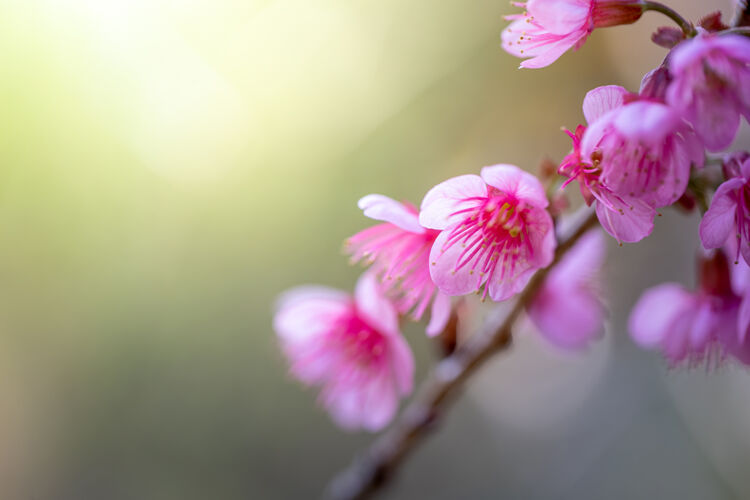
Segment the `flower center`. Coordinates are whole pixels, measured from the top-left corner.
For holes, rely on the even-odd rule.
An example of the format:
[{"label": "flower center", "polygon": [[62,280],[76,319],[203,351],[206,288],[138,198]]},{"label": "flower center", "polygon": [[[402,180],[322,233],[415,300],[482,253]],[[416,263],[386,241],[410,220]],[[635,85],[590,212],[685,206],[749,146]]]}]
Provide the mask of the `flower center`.
[{"label": "flower center", "polygon": [[455,245],[461,245],[462,250],[457,258],[453,273],[470,265],[469,275],[477,272],[479,286],[486,275],[488,281],[498,273],[500,281],[513,276],[517,265],[526,261],[531,255],[532,251],[528,242],[526,218],[527,211],[526,204],[490,186],[487,198],[478,198],[479,203],[473,207],[455,212],[454,214],[466,214],[465,219],[451,229],[442,251],[446,251]]},{"label": "flower center", "polygon": [[342,354],[346,357],[347,361],[357,364],[358,366],[366,368],[378,363],[384,358],[386,351],[386,341],[383,335],[355,314],[343,320],[341,325],[335,331],[335,337],[334,341],[339,344]]}]

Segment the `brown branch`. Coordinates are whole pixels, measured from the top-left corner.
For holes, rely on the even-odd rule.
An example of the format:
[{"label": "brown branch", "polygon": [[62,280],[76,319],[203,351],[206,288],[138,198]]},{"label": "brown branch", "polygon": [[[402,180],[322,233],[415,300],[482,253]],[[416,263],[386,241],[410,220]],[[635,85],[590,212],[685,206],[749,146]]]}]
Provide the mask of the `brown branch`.
[{"label": "brown branch", "polygon": [[596,215],[592,213],[563,241],[559,243],[552,264],[536,273],[521,293],[508,314],[501,321],[491,317],[481,331],[474,335],[451,355],[438,363],[421,386],[419,393],[390,429],[380,437],[331,482],[327,493],[330,498],[338,500],[363,499],[374,493],[390,479],[400,463],[434,425],[445,410],[450,400],[467,379],[492,355],[509,347],[512,337],[512,328],[516,320],[536,294],[548,273],[573,246],[580,237],[597,223]]}]

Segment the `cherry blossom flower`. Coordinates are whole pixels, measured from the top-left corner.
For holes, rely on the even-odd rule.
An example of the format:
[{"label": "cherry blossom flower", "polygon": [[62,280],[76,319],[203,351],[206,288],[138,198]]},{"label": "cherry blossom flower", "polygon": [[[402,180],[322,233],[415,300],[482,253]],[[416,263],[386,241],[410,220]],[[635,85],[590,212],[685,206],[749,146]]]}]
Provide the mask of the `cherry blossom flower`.
[{"label": "cherry blossom flower", "polygon": [[427,326],[427,335],[434,336],[442,332],[450,316],[451,302],[449,297],[437,290],[430,276],[429,263],[429,252],[440,231],[424,228],[419,223],[417,209],[410,204],[398,202],[383,195],[371,194],[359,200],[358,205],[369,218],[386,222],[366,229],[349,238],[346,243],[346,249],[351,255],[354,262],[365,260],[373,265],[373,269],[380,278],[387,293],[394,302],[399,312],[405,315],[411,312],[412,319],[419,320],[432,300],[430,323]]},{"label": "cherry blossom flower", "polygon": [[667,102],[681,112],[691,123],[709,151],[719,151],[729,146],[733,140],[738,129],[741,115],[750,121],[750,39],[740,35],[713,35],[703,32],[694,38],[681,43],[670,53],[668,64],[673,80],[667,91]]},{"label": "cherry blossom flower", "polygon": [[316,286],[298,287],[283,294],[279,300],[273,324],[289,362],[292,374],[305,384],[322,387],[319,400],[340,427],[352,430],[361,428],[370,431],[380,430],[391,421],[397,409],[399,397],[408,395],[412,391],[414,364],[412,352],[399,331],[397,311],[382,294],[375,276],[367,272],[358,280],[354,298],[340,291]]},{"label": "cherry blossom flower", "polygon": [[658,349],[674,365],[684,362],[693,365],[704,363],[710,367],[719,363],[728,355],[746,364],[750,364],[750,343],[747,334],[747,322],[744,322],[744,330],[739,328],[743,323],[740,319],[741,298],[734,291],[727,260],[723,252],[718,251],[712,257],[703,259],[701,265],[701,288],[693,293],[677,283],[666,283],[647,290],[641,297],[631,313],[629,327],[633,339],[641,346],[648,349]]},{"label": "cherry blossom flower", "polygon": [[700,235],[703,245],[706,249],[719,248],[726,244],[728,238],[736,239],[736,259],[741,254],[746,263],[750,263],[750,156],[740,164],[738,169],[725,169],[733,176],[719,186],[712,199],[709,209],[704,215],[700,225]]},{"label": "cherry blossom flower", "polygon": [[434,282],[442,292],[448,295],[461,295],[480,290],[484,284],[484,298],[488,293],[495,302],[505,300],[522,289],[536,269],[549,265],[552,260],[556,243],[551,218],[546,209],[548,201],[540,182],[533,176],[512,165],[497,165],[483,168],[480,175],[464,175],[447,180],[431,189],[422,202],[419,220],[424,227],[441,230],[430,252],[430,272]]},{"label": "cherry blossom flower", "polygon": [[689,124],[683,120],[678,111],[658,101],[636,98],[621,87],[605,86],[590,91],[587,98],[595,112],[586,113],[589,125],[581,139],[581,154],[601,170],[600,181],[618,196],[638,199],[656,208],[672,204],[685,192],[690,174],[691,165],[702,166],[704,158],[703,147]]},{"label": "cherry blossom flower", "polygon": [[577,49],[582,46],[589,34],[596,28],[632,23],[639,19],[643,11],[637,0],[529,0],[525,2],[513,2],[513,5],[527,9],[524,13],[506,16],[507,20],[513,21],[502,33],[503,48],[512,55],[527,59],[520,64],[521,68],[541,68],[549,65],[559,58],[563,53],[572,48]]},{"label": "cherry blossom flower", "polygon": [[528,309],[529,316],[544,337],[556,346],[567,349],[582,349],[601,334],[603,327],[604,309],[600,299],[598,276],[605,257],[605,246],[602,234],[599,230],[592,230],[583,236],[580,240],[549,273],[535,298]]},{"label": "cherry blossom flower", "polygon": [[[584,156],[581,147],[581,141],[586,131],[586,127],[579,125],[574,133],[567,132],[573,142],[573,151],[561,161],[558,172],[569,179],[563,183],[563,188],[574,180],[578,180],[583,198],[589,206],[596,201],[596,214],[603,228],[619,242],[637,242],[649,235],[653,229],[653,220],[656,212],[653,207],[640,199],[623,194],[616,194],[602,179],[601,158],[599,154]],[[588,122],[593,122],[609,111],[622,105],[626,93],[622,87],[608,86],[593,90],[586,95],[583,104],[583,112]]]}]

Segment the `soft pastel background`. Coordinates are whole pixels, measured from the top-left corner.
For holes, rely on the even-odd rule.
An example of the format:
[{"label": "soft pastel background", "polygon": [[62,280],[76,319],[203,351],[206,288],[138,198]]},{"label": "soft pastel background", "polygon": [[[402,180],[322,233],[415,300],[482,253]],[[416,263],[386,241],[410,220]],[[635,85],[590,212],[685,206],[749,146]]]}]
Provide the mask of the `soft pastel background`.
[{"label": "soft pastel background", "polygon": [[[0,5],[0,498],[12,500],[312,498],[371,436],[339,432],[315,405],[315,395],[289,379],[270,326],[274,295],[297,283],[317,282],[349,289],[358,274],[340,253],[342,239],[368,224],[354,205],[359,196],[375,191],[418,202],[429,187],[450,176],[477,171],[483,165],[509,161],[533,170],[546,153],[559,160],[570,144],[558,128],[579,123],[581,97],[593,86],[618,82],[635,90],[641,74],[659,63],[665,52],[647,42],[649,31],[667,21],[650,12],[639,25],[596,32],[583,49],[540,71],[517,71],[518,61],[499,50],[499,35],[510,7],[501,0],[4,0]],[[628,310],[644,287],[669,279],[691,283],[698,219],[667,211],[646,243],[620,248],[611,243],[608,267],[611,321],[605,338],[586,354],[568,355],[551,350],[531,331],[520,332],[513,350],[495,359],[469,387],[438,433],[412,457],[386,495],[391,498],[649,498],[750,498],[750,378],[744,370],[728,367],[715,374],[667,370],[657,355],[636,350],[623,327]],[[423,374],[435,351],[417,325],[406,330]],[[674,0],[669,3],[696,18],[715,2]]]}]

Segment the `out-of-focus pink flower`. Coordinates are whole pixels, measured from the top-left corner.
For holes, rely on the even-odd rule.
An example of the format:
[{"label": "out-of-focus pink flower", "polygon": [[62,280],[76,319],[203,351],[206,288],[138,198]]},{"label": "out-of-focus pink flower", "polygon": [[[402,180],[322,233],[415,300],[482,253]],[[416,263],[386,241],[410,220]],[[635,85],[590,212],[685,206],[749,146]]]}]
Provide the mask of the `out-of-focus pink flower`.
[{"label": "out-of-focus pink flower", "polygon": [[545,338],[556,346],[567,349],[583,349],[603,331],[604,308],[599,298],[600,294],[598,276],[605,257],[605,246],[601,231],[593,230],[584,236],[549,273],[542,287],[528,309],[529,316]]},{"label": "out-of-focus pink flower", "polygon": [[441,231],[432,248],[430,256],[430,273],[436,285],[447,295],[461,295],[476,291],[485,285],[484,296],[489,294],[493,300],[503,301],[524,288],[534,271],[551,263],[556,245],[552,220],[546,209],[548,202],[543,187],[535,177],[512,165],[497,165],[483,168],[480,176],[464,175],[450,179],[432,188],[426,195],[422,203],[419,219],[423,226]]},{"label": "out-of-focus pink flower", "polygon": [[419,222],[417,209],[410,204],[398,202],[383,195],[371,194],[359,200],[358,205],[369,218],[386,222],[361,231],[347,240],[346,247],[355,262],[365,260],[373,265],[373,269],[381,280],[386,293],[394,302],[399,312],[405,315],[411,313],[412,319],[419,320],[432,300],[430,323],[427,326],[427,335],[434,336],[442,332],[450,316],[451,306],[450,298],[438,290],[430,277],[429,254],[435,240],[440,232],[422,227]]},{"label": "out-of-focus pink flower", "polygon": [[397,409],[399,398],[412,392],[414,364],[412,352],[400,333],[396,311],[390,302],[383,296],[376,279],[371,273],[365,273],[357,284],[354,298],[340,291],[322,287],[297,287],[280,296],[273,323],[284,352],[290,361],[291,373],[305,384],[322,387],[319,400],[341,427],[353,430],[361,428],[370,431],[380,430],[391,421]]},{"label": "out-of-focus pink flower", "polygon": [[639,19],[643,11],[637,0],[529,0],[525,2],[513,2],[513,5],[527,9],[524,13],[506,16],[507,20],[513,21],[502,33],[503,48],[512,55],[523,58],[529,58],[521,63],[521,68],[539,68],[547,66],[559,58],[563,53],[572,48],[578,49],[583,44],[590,33],[596,28],[632,23]]},{"label": "out-of-focus pink flower", "polygon": [[681,112],[691,122],[709,151],[719,151],[729,146],[734,138],[738,128],[742,114],[750,121],[750,39],[740,35],[714,35],[702,33],[694,38],[680,43],[670,54],[668,64],[673,80],[667,92],[667,102]]},{"label": "out-of-focus pink flower", "polygon": [[591,159],[594,165],[601,169],[600,181],[617,195],[639,199],[654,207],[668,206],[680,198],[685,191],[689,179],[691,165],[702,166],[704,158],[703,147],[689,124],[683,120],[679,112],[663,103],[650,100],[626,100],[627,90],[616,86],[605,86],[590,91],[584,103],[589,102],[590,111],[584,109],[589,125],[581,141],[581,156]]},{"label": "out-of-focus pink flower", "polygon": [[641,297],[631,313],[629,327],[633,339],[643,348],[658,349],[674,365],[684,362],[693,365],[704,363],[710,366],[717,364],[729,355],[746,364],[750,364],[750,343],[747,336],[747,322],[742,331],[738,328],[741,323],[739,319],[741,299],[733,290],[726,258],[720,250],[713,257],[704,259],[701,268],[701,288],[696,292],[690,292],[677,283],[666,283],[647,290]]},{"label": "out-of-focus pink flower", "polygon": [[[569,179],[562,185],[565,187],[574,180],[578,180],[584,200],[589,206],[596,200],[596,213],[603,228],[620,242],[637,242],[649,235],[653,229],[653,220],[656,212],[653,207],[637,197],[614,193],[602,179],[601,156],[597,154],[584,156],[581,147],[581,141],[586,131],[586,127],[579,125],[574,133],[567,132],[573,142],[573,151],[561,162],[558,172]],[[595,121],[610,110],[621,106],[626,93],[622,87],[610,86],[596,89],[588,93],[583,104],[584,115],[589,122]]]},{"label": "out-of-focus pink flower", "polygon": [[706,249],[719,248],[726,244],[728,238],[736,238],[736,259],[741,254],[746,263],[750,263],[750,157],[741,164],[737,172],[733,172],[734,176],[720,185],[712,198],[711,203],[700,224],[700,234],[703,245]]}]

